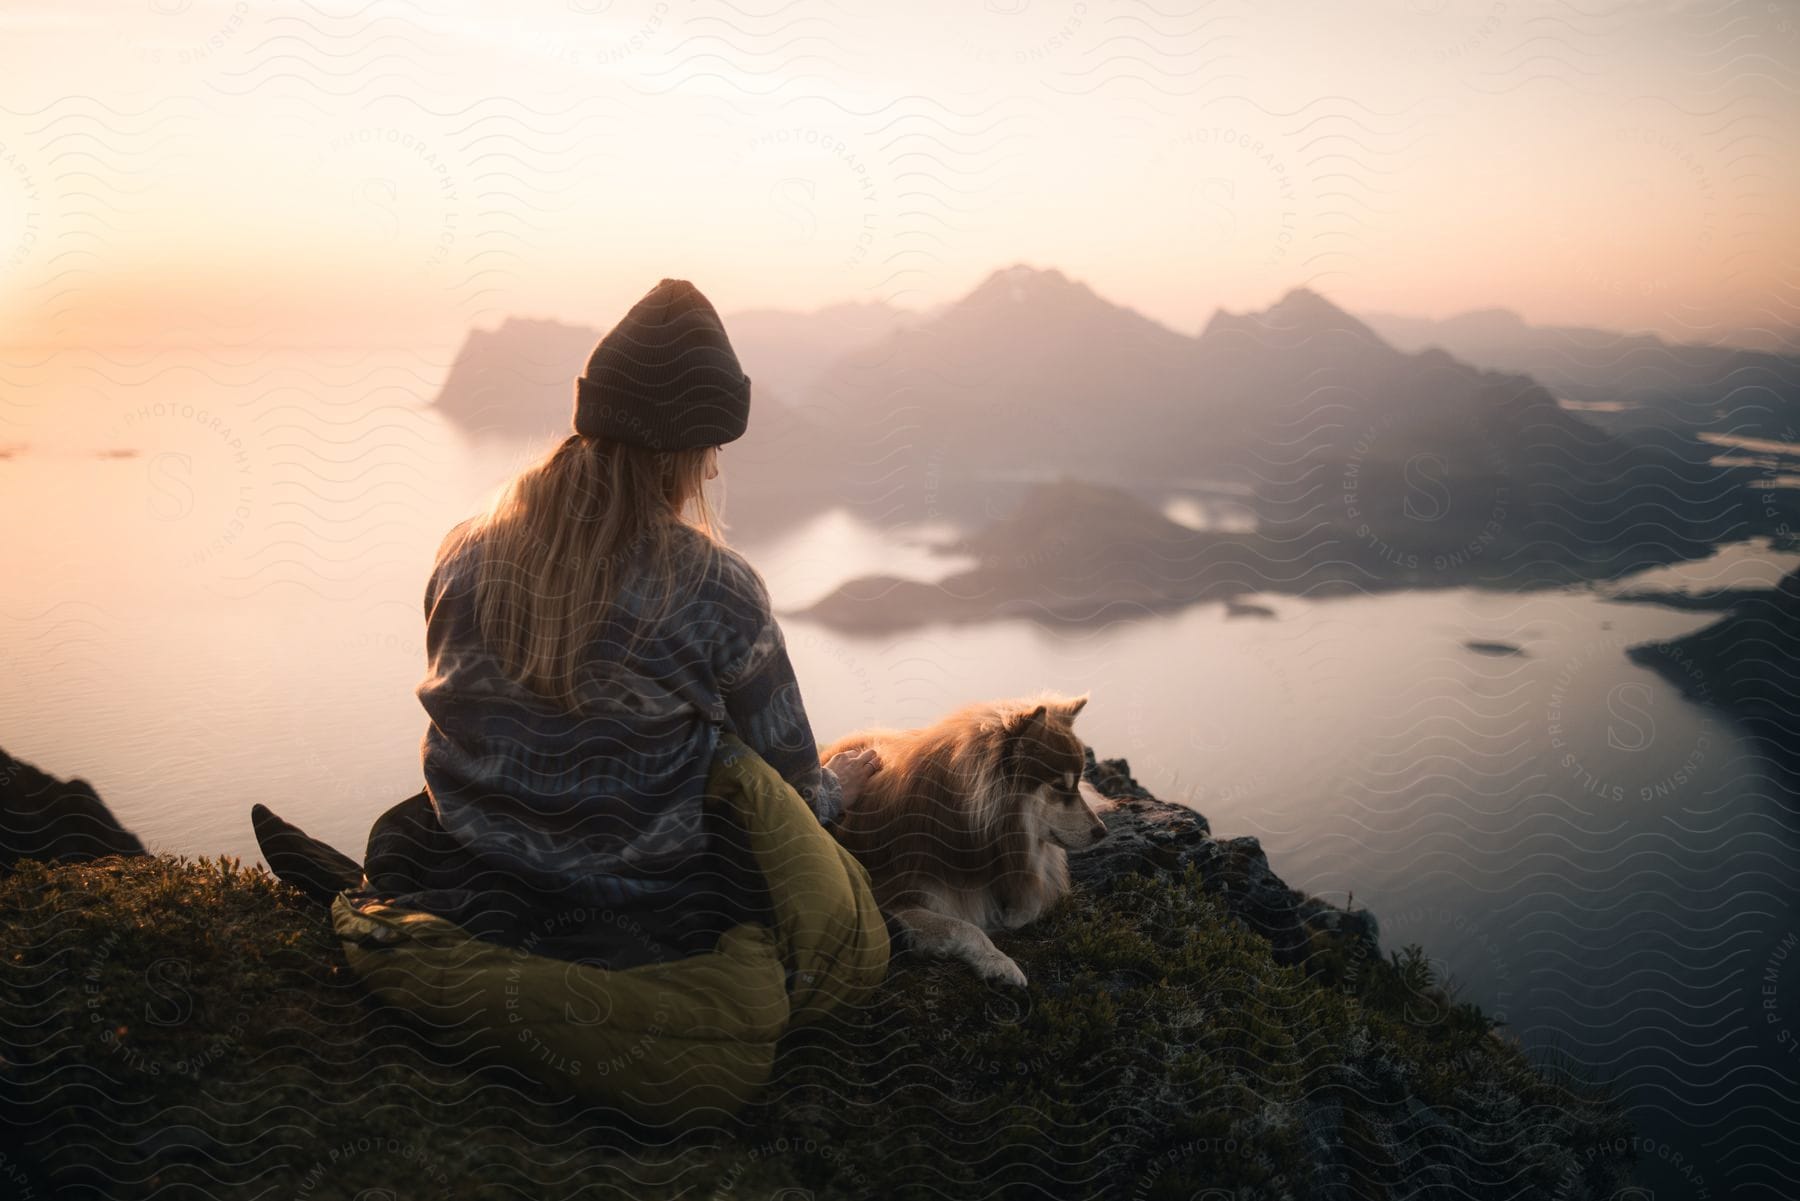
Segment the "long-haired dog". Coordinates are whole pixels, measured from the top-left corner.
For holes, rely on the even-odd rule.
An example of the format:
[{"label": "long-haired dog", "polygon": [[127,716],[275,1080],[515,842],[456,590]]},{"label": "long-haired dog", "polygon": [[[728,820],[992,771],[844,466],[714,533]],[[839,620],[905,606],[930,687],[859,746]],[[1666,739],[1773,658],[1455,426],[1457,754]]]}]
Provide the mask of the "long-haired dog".
[{"label": "long-haired dog", "polygon": [[868,869],[879,906],[908,930],[909,945],[924,954],[967,961],[982,977],[1021,986],[1027,982],[1018,965],[991,942],[987,932],[1019,928],[1036,919],[1069,889],[1067,853],[1092,846],[1107,834],[1095,807],[1107,804],[1083,779],[1084,749],[1071,724],[1088,697],[974,703],[918,730],[866,729],[825,747],[820,758],[866,747],[875,749],[882,765],[829,830]]}]

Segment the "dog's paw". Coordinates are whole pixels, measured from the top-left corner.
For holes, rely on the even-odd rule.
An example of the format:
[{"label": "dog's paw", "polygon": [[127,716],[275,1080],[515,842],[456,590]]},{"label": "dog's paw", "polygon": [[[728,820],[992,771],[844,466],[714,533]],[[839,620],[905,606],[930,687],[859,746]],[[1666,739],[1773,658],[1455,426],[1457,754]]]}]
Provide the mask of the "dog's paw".
[{"label": "dog's paw", "polygon": [[1027,987],[1027,980],[1021,969],[1011,958],[1000,952],[996,952],[991,956],[986,956],[976,965],[979,973],[984,979],[1021,988]]}]

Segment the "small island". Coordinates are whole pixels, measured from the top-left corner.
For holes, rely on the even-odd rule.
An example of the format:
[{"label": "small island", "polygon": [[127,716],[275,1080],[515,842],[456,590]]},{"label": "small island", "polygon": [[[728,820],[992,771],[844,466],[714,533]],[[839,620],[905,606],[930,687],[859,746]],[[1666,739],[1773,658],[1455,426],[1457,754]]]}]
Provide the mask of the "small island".
[{"label": "small island", "polygon": [[1524,649],[1513,643],[1501,641],[1467,640],[1463,643],[1464,648],[1476,654],[1493,657],[1528,657]]},{"label": "small island", "polygon": [[[1018,617],[1048,625],[1098,626],[1210,602],[1223,603],[1227,617],[1274,617],[1273,610],[1244,598],[1258,593],[1318,597],[1367,594],[1398,589],[1479,586],[1514,590],[1565,586],[1583,579],[1605,578],[1639,563],[1627,556],[1555,557],[1545,544],[1533,544],[1511,558],[1497,545],[1492,554],[1459,557],[1433,553],[1431,542],[1402,542],[1403,538],[1440,538],[1437,527],[1407,522],[1377,533],[1360,519],[1349,523],[1316,516],[1271,522],[1253,531],[1196,530],[1169,519],[1148,500],[1129,489],[1069,478],[1027,487],[1010,512],[935,550],[974,559],[975,565],[931,583],[880,574],[854,578],[794,615],[855,634],[884,634],[935,623],[960,624]],[[1485,654],[1501,653],[1485,642],[1468,649]]]},{"label": "small island", "polygon": [[1276,611],[1268,606],[1229,597],[1225,602],[1225,615],[1228,619],[1241,618],[1273,619],[1277,616]]}]

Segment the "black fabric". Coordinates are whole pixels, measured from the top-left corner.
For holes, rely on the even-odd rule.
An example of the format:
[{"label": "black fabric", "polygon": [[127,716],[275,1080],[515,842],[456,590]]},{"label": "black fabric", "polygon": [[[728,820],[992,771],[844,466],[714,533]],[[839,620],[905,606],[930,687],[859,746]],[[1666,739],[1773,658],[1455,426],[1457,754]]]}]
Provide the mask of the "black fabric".
[{"label": "black fabric", "polygon": [[907,927],[891,914],[884,912],[883,916],[889,937],[891,952],[896,953],[902,952],[910,948],[910,935]]},{"label": "black fabric", "polygon": [[299,889],[312,900],[328,906],[339,891],[359,886],[363,878],[362,868],[352,859],[280,818],[264,805],[256,804],[252,809],[253,829],[264,858],[274,875]]},{"label": "black fabric", "polygon": [[664,451],[701,448],[733,441],[747,429],[751,389],[715,309],[691,282],[664,278],[599,342],[592,354],[584,377],[576,381],[573,426],[577,433]]},{"label": "black fabric", "polygon": [[686,866],[707,883],[687,902],[677,920],[640,920],[632,913],[570,907],[567,901],[538,891],[458,844],[441,826],[428,794],[422,791],[385,811],[372,826],[365,858],[366,892],[388,897],[404,895],[409,908],[443,917],[479,938],[532,954],[618,969],[683,958],[713,950],[724,931],[748,921],[772,924],[772,906],[764,877],[755,862],[746,831],[716,798],[706,798],[707,847]]}]

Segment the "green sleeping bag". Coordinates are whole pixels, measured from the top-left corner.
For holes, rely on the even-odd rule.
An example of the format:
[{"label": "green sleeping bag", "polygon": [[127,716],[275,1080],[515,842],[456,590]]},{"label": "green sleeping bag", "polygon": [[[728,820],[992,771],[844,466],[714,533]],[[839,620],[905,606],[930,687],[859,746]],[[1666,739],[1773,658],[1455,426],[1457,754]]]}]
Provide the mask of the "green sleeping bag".
[{"label": "green sleeping bag", "polygon": [[802,798],[763,759],[734,736],[723,735],[711,766],[709,799],[734,807],[769,889],[775,925],[741,924],[723,934],[715,950],[675,961],[614,970],[543,956],[474,937],[444,918],[339,894],[332,906],[333,924],[352,970],[380,999],[414,1012],[450,1045],[486,1044],[525,1073],[565,1088],[580,1099],[612,1104],[643,1121],[662,1125],[715,1121],[737,1112],[769,1078],[777,1041],[786,1029],[867,997],[885,976],[889,955],[888,934],[865,869],[824,830]]}]

